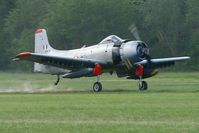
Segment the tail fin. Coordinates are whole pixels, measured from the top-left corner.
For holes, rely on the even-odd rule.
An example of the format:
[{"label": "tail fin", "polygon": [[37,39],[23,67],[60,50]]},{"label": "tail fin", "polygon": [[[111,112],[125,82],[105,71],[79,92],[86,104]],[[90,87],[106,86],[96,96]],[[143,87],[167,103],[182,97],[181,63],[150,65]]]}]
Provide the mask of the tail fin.
[{"label": "tail fin", "polygon": [[52,50],[54,49],[50,46],[48,39],[47,34],[45,29],[38,29],[37,31],[36,29],[35,36],[35,53],[47,54],[48,53]]},{"label": "tail fin", "polygon": [[[37,31],[36,29],[35,36],[35,51],[34,51],[35,53],[46,54],[50,52],[50,51],[54,49],[50,46],[48,39],[47,34],[45,29],[38,29]],[[48,70],[45,65],[40,64],[38,63],[34,63],[34,72],[37,72],[48,73]]]}]

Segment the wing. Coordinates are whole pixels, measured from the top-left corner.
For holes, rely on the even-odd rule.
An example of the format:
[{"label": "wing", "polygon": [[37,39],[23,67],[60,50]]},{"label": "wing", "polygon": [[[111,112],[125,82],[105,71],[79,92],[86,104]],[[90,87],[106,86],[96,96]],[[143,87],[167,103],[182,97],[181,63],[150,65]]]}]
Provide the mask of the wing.
[{"label": "wing", "polygon": [[155,68],[164,67],[170,66],[175,64],[175,61],[186,60],[191,58],[189,57],[185,56],[187,57],[178,57],[166,58],[152,59],[151,58],[151,62],[150,62],[146,60],[141,61],[134,64],[135,66],[140,65],[144,65],[145,66],[149,64],[150,65]]},{"label": "wing", "polygon": [[100,64],[103,68],[105,68],[111,65],[113,63],[110,63],[102,61],[90,59],[82,58],[72,58],[60,56],[49,55],[45,54],[32,53],[28,52],[24,52],[17,55],[14,60],[19,61],[24,60],[34,62],[40,63],[41,64],[53,66],[72,70],[82,68],[94,68],[96,64]]}]

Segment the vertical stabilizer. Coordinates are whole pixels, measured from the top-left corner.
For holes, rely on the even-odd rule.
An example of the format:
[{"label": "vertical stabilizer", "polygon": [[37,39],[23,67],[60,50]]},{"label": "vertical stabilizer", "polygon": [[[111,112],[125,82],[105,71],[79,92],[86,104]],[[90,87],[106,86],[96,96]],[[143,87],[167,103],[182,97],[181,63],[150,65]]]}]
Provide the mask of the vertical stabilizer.
[{"label": "vertical stabilizer", "polygon": [[38,29],[37,31],[36,29],[35,36],[35,53],[47,54],[48,53],[52,50],[52,48],[49,43],[46,31],[45,29]]},{"label": "vertical stabilizer", "polygon": [[[47,34],[45,29],[38,29],[37,31],[36,29],[35,36],[35,51],[33,52],[41,54],[47,54],[52,50],[54,49],[50,46],[48,39]],[[47,70],[45,65],[40,64],[38,63],[34,63],[34,72],[41,72],[46,73]]]}]

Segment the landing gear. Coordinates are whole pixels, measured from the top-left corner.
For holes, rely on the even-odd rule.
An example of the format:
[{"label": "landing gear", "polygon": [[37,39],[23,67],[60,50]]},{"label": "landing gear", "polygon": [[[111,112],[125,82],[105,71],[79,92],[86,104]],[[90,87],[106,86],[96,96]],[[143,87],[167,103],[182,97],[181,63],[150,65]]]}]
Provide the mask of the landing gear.
[{"label": "landing gear", "polygon": [[101,77],[97,76],[97,82],[95,82],[93,86],[93,90],[94,92],[98,92],[102,91],[102,84],[100,82],[100,78]]},{"label": "landing gear", "polygon": [[102,84],[99,82],[95,82],[93,86],[93,91],[96,92],[100,92],[102,89]]},{"label": "landing gear", "polygon": [[55,83],[54,84],[54,85],[58,85],[58,84],[60,80],[60,75],[57,75],[57,79]]},{"label": "landing gear", "polygon": [[139,84],[139,89],[140,91],[144,91],[148,89],[148,86],[146,81],[141,81],[140,79]]},{"label": "landing gear", "polygon": [[147,90],[148,87],[147,82],[142,80],[143,78],[144,71],[144,67],[142,65],[138,65],[136,69],[136,74],[139,78],[139,89],[140,91],[144,91]]}]

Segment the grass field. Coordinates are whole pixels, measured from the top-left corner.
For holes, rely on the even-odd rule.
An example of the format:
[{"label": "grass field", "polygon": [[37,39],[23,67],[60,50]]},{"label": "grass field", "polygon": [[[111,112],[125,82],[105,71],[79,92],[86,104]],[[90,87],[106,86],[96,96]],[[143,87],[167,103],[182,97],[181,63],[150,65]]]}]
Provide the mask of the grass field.
[{"label": "grass field", "polygon": [[199,72],[187,73],[162,73],[154,77],[146,80],[149,84],[149,90],[146,92],[139,92],[137,88],[137,81],[123,79],[119,79],[114,76],[112,77],[107,75],[102,77],[102,82],[104,86],[104,92],[96,94],[92,92],[92,85],[96,78],[84,78],[71,80],[69,79],[63,79],[56,88],[52,84],[56,78],[56,77],[46,75],[36,74],[2,73],[0,75],[0,133],[59,133],[63,132],[74,133],[110,133],[129,133],[133,132],[140,133],[190,133],[198,133],[199,129]]}]

